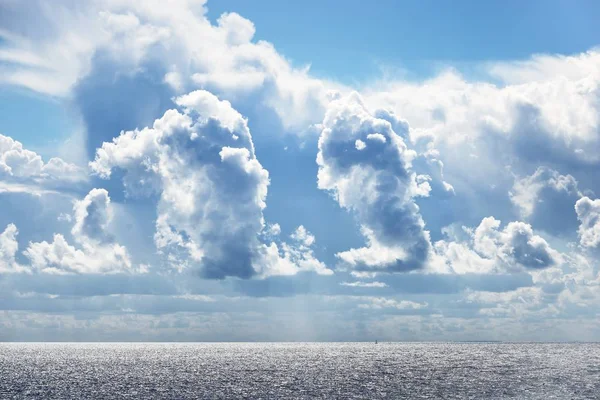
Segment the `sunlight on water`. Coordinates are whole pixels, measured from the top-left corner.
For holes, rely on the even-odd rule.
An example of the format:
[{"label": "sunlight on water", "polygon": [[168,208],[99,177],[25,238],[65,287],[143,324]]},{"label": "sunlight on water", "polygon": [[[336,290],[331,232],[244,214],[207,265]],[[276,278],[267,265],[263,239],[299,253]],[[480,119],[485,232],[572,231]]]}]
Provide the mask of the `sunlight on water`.
[{"label": "sunlight on water", "polygon": [[397,343],[286,343],[142,344],[5,344],[0,344],[0,399],[131,398],[191,399],[196,398],[389,398],[520,398],[535,399],[598,398],[600,391],[600,344],[591,344]]}]

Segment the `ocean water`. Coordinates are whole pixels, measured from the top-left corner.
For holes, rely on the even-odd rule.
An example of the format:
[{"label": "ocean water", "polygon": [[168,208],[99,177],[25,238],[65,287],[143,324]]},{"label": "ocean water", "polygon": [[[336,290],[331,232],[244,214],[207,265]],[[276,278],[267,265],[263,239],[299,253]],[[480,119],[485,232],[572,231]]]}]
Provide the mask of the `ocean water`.
[{"label": "ocean water", "polygon": [[0,399],[283,399],[325,398],[356,399],[377,398],[437,399],[600,399],[600,344],[434,343],[280,343],[239,343],[141,344],[87,343],[83,344],[1,343],[0,348]]}]

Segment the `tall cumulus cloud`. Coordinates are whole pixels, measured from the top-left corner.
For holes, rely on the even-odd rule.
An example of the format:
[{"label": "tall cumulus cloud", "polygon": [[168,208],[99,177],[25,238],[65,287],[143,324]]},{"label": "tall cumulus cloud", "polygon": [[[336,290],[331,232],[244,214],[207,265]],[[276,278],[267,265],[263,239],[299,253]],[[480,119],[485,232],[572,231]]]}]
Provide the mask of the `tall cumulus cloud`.
[{"label": "tall cumulus cloud", "polygon": [[[264,227],[263,213],[270,176],[257,159],[247,121],[226,101],[221,101],[211,93],[199,90],[180,97],[176,101],[183,111],[169,110],[149,128],[124,132],[112,141],[103,144],[90,166],[102,178],[109,179],[114,168],[126,172],[123,179],[127,196],[133,197],[158,195],[155,241],[156,246],[164,255],[168,264],[177,269],[198,266],[203,277],[221,279],[229,275],[244,278],[281,272],[277,265],[280,259],[277,244],[265,245],[258,238]],[[319,271],[324,269],[317,263]]]},{"label": "tall cumulus cloud", "polygon": [[418,196],[427,196],[431,188],[426,180],[411,169],[411,164],[417,153],[408,148],[403,138],[408,136],[408,125],[404,123],[396,126],[400,131],[396,132],[389,121],[373,116],[368,110],[358,94],[354,93],[332,102],[329,106],[322,125],[317,162],[319,166],[318,188],[330,191],[340,206],[350,210],[356,217],[369,246],[337,253],[337,257],[357,270],[404,271],[422,268],[430,252],[429,235],[414,199]]}]

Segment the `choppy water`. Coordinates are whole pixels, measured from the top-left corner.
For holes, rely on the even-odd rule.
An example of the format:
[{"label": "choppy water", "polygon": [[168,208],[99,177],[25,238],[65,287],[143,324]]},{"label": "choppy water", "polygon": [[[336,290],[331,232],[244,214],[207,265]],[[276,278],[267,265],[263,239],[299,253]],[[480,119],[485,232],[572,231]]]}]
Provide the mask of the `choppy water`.
[{"label": "choppy water", "polygon": [[531,399],[600,399],[600,344],[382,343],[313,343],[132,344],[13,344],[0,344],[0,399],[86,399],[90,398],[161,399],[272,398],[390,398],[499,399],[508,398]]}]

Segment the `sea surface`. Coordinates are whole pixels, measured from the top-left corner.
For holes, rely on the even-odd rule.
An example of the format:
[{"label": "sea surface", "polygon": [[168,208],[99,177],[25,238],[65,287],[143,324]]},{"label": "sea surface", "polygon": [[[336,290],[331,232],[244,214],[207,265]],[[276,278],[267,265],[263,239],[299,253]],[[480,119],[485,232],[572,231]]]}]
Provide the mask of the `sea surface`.
[{"label": "sea surface", "polygon": [[600,344],[433,343],[192,343],[188,344],[160,343],[0,343],[0,399],[302,399],[306,398],[373,399],[600,399]]}]

